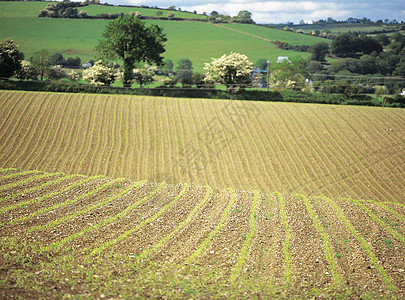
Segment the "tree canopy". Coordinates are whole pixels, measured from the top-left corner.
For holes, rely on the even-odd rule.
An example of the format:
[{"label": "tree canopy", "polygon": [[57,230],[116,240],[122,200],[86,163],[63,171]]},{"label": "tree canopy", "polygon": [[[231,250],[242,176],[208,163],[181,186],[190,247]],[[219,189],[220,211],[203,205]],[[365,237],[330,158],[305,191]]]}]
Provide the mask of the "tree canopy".
[{"label": "tree canopy", "polygon": [[229,89],[235,88],[238,89],[244,84],[251,82],[251,76],[253,69],[253,63],[249,61],[248,56],[237,53],[232,52],[228,55],[224,55],[219,58],[213,58],[211,63],[206,63],[204,69],[207,70],[206,78],[206,82],[224,83]]},{"label": "tree canopy", "polygon": [[135,63],[145,62],[149,64],[154,64],[161,65],[163,57],[160,55],[165,52],[164,44],[167,40],[161,28],[155,24],[148,27],[140,20],[133,15],[124,15],[108,23],[103,34],[104,40],[99,41],[96,49],[103,58],[114,59],[118,58],[123,60],[124,74],[124,85],[130,84],[133,77],[133,71]]},{"label": "tree canopy", "polygon": [[378,41],[365,35],[360,35],[353,33],[348,32],[340,35],[335,38],[332,43],[331,48],[331,52],[341,57],[355,57],[361,54],[371,54],[372,52],[381,53],[383,50],[383,48]]},{"label": "tree canopy", "polygon": [[309,73],[306,67],[305,60],[300,57],[290,59],[281,61],[283,62],[277,63],[272,65],[270,76],[270,81],[272,82],[272,86],[276,88],[287,89],[302,89],[305,85],[305,80],[309,77]]},{"label": "tree canopy", "polygon": [[19,59],[20,53],[17,48],[12,39],[5,39],[4,41],[0,41],[0,77],[8,78],[13,76],[21,67]]},{"label": "tree canopy", "polygon": [[322,43],[318,43],[312,46],[310,52],[311,50],[312,55],[311,59],[317,61],[325,61],[325,57],[328,53],[329,55],[329,44],[328,44],[324,42],[320,42]]}]

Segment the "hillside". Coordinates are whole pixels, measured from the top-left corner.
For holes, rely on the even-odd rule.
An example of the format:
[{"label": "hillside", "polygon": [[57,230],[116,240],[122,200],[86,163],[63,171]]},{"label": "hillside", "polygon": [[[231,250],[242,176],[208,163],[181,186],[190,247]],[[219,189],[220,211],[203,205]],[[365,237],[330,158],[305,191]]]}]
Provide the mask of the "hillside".
[{"label": "hillside", "polygon": [[[329,41],[324,39],[252,25],[231,24],[218,27],[211,23],[184,21],[173,21],[147,20],[146,23],[153,23],[163,27],[168,39],[166,46],[165,58],[170,59],[175,63],[182,58],[188,58],[193,62],[194,70],[201,72],[205,62],[210,62],[212,57],[219,57],[232,51],[240,52],[248,56],[251,61],[255,63],[258,59],[265,58],[275,63],[278,56],[287,56],[292,57],[297,56],[308,57],[310,54],[283,50],[276,47],[271,41],[287,42],[291,44],[303,44],[310,45],[322,41]],[[95,58],[94,47],[101,36],[108,21],[102,20],[60,19],[42,18],[37,17],[40,10],[44,7],[46,3],[34,2],[0,2],[0,39],[11,37],[20,45],[20,49],[28,58],[38,51],[45,49],[52,53],[56,52],[63,53],[65,57],[78,56],[84,61]],[[118,8],[102,6],[98,9],[116,11]],[[120,11],[133,10],[128,8],[119,8]],[[156,13],[155,9],[150,9],[151,14]],[[187,14],[194,17],[194,14]]]},{"label": "hillside", "polygon": [[263,192],[299,193],[308,196],[347,197],[357,199],[405,202],[404,161],[405,110],[401,109],[241,101],[190,99],[83,94],[70,94],[0,91],[0,168],[18,167],[24,170],[36,169],[55,172],[122,177],[135,181],[147,179],[154,182],[183,183],[241,190],[259,190]]},{"label": "hillside", "polygon": [[[318,30],[322,32],[326,31],[337,34],[347,32],[356,32],[370,34],[377,32],[379,33],[381,32],[388,31],[386,32],[398,31],[398,26],[392,25],[365,24],[357,23],[335,23],[333,24],[315,24],[293,25],[289,25],[289,27],[295,30],[302,29],[306,33],[310,33],[315,30]],[[287,25],[283,24],[269,24],[269,26],[276,28],[283,28]]]},{"label": "hillside", "polygon": [[63,297],[92,298],[215,298],[277,297],[284,298],[402,298],[405,294],[404,275],[405,213],[404,148],[405,118],[403,109],[196,99],[180,99],[108,95],[0,91],[0,298],[54,299]]}]

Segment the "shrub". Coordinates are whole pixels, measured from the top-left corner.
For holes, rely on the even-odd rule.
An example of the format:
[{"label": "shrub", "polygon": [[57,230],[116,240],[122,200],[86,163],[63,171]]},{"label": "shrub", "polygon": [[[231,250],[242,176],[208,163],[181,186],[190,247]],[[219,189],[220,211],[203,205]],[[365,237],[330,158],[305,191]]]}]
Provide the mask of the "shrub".
[{"label": "shrub", "polygon": [[100,60],[99,60],[91,67],[83,71],[83,80],[89,81],[91,84],[99,86],[105,85],[108,86],[113,82],[114,82],[117,76],[117,72],[114,68],[110,67],[105,64]]}]

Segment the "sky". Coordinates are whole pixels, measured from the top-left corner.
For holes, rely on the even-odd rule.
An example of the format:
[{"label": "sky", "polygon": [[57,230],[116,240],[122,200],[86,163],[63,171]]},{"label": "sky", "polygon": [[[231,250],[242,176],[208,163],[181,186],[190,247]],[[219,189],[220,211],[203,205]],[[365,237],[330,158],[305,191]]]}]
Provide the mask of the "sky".
[{"label": "sky", "polygon": [[405,21],[405,0],[392,0],[388,1],[376,0],[336,0],[332,1],[326,0],[298,1],[243,0],[146,0],[102,0],[101,3],[106,3],[117,5],[145,5],[153,7],[167,8],[171,6],[192,12],[195,11],[201,15],[205,11],[208,15],[213,11],[223,14],[234,16],[240,11],[247,10],[252,13],[252,19],[257,23],[282,23],[291,22],[298,23],[302,20],[308,23],[312,23],[312,20],[327,19],[329,16],[336,20],[345,20],[350,17],[359,18],[368,18],[374,21],[388,19],[390,20]]}]

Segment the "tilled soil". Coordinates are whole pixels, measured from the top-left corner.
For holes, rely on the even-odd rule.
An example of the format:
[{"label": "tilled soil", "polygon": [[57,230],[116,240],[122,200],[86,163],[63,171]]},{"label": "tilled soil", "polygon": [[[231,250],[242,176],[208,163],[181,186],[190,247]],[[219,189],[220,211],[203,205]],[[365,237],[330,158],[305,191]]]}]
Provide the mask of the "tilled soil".
[{"label": "tilled soil", "polygon": [[391,297],[399,299],[405,296],[404,208],[400,204],[334,199],[243,191],[224,190],[181,184],[138,182],[102,177],[93,178],[82,176],[66,177],[62,174],[30,173],[13,170],[0,170],[0,221],[0,244],[2,248],[0,259],[0,298],[49,298],[69,296],[90,298],[119,297],[186,298],[245,297],[344,297],[348,298],[371,297]]}]

